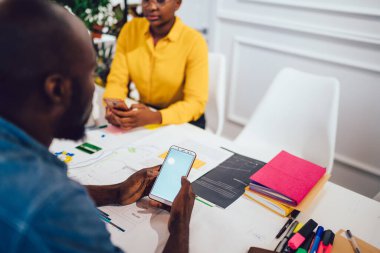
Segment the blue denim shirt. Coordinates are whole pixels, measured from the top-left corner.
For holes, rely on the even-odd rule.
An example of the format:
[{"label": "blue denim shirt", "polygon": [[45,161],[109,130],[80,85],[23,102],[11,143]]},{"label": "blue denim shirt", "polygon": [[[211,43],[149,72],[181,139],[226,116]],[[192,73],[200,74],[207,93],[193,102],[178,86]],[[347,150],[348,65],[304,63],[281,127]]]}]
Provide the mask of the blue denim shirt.
[{"label": "blue denim shirt", "polygon": [[0,117],[0,252],[36,252],[40,253],[49,252],[121,252],[110,242],[110,236],[103,223],[99,218],[96,208],[83,186],[69,179],[66,174],[66,165],[50,153],[48,149],[33,139],[20,129]]}]

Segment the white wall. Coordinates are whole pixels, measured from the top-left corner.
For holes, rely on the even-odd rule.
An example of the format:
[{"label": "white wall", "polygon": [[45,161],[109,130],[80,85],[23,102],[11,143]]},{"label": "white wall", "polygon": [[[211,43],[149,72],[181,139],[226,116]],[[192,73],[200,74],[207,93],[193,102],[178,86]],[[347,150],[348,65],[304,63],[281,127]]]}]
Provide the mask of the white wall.
[{"label": "white wall", "polygon": [[340,1],[315,1],[263,0],[225,0],[218,3],[217,10],[218,31],[215,40],[215,50],[226,54],[230,63],[230,96],[227,117],[232,122],[243,126],[246,122],[276,73],[285,66],[290,66],[313,73],[338,77],[341,83],[341,98],[337,148],[337,159],[380,175],[380,99],[380,41],[380,1]]},{"label": "white wall", "polygon": [[209,14],[214,8],[214,4],[215,0],[182,0],[182,4],[180,8],[177,12],[176,15],[180,17],[184,23],[194,28],[203,33],[203,34],[208,41],[210,32],[210,26],[214,21],[214,16]]}]

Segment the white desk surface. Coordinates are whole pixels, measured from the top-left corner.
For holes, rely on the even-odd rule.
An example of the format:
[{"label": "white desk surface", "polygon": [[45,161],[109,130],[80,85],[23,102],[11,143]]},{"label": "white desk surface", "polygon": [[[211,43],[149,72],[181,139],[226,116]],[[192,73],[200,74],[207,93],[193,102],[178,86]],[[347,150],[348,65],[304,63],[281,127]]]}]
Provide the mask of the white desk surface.
[{"label": "white desk surface", "polygon": [[[271,212],[254,202],[241,197],[227,209],[223,209],[216,207],[210,207],[196,201],[190,226],[190,252],[247,252],[250,246],[258,246],[270,249],[274,249],[278,242],[273,237],[287,220]],[[299,215],[297,221],[306,222],[310,217],[326,228],[336,232],[340,229],[350,229],[358,237],[380,249],[380,203],[332,183],[328,182],[325,187],[315,200],[315,205]],[[141,224],[129,233],[123,233],[110,227],[112,241],[127,252],[161,252],[168,238],[167,223],[170,214],[163,211],[146,223]],[[214,135],[191,125],[186,124],[173,127],[174,131],[185,134],[197,140],[201,140],[216,147],[222,146],[243,154],[249,153],[234,146],[231,141]],[[117,139],[127,142],[137,140],[154,132],[144,129],[138,129],[129,133],[124,134]],[[252,157],[260,161],[260,157]]]}]

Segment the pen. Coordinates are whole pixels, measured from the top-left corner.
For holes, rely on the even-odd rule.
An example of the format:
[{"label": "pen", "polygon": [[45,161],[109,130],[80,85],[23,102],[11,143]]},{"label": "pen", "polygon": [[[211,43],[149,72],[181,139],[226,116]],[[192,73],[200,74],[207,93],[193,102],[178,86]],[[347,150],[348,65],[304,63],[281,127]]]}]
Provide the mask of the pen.
[{"label": "pen", "polygon": [[237,154],[235,152],[224,147],[220,147],[220,148],[225,150],[234,154]]},{"label": "pen", "polygon": [[104,215],[108,217],[110,215],[105,212],[99,209],[98,210],[99,212]]},{"label": "pen", "polygon": [[319,226],[317,229],[313,244],[312,245],[310,252],[311,253],[315,253],[317,252],[320,241],[323,235],[324,229],[322,226]]},{"label": "pen", "polygon": [[281,236],[292,222],[295,218],[296,219],[300,212],[301,211],[295,210],[293,210],[290,215],[291,219],[290,217],[288,220],[280,230],[276,236],[275,238],[277,239],[281,237]]},{"label": "pen", "polygon": [[277,252],[282,252],[282,251],[288,240],[291,236],[295,227],[298,225],[298,221],[294,221],[292,225],[289,228],[286,234],[285,235],[285,236],[279,243],[276,247],[274,251]]},{"label": "pen", "polygon": [[110,218],[101,214],[98,214],[98,216],[103,220],[107,220],[105,221],[109,222],[112,220]]},{"label": "pen", "polygon": [[334,239],[335,238],[335,234],[330,230],[326,230],[323,234],[322,240],[320,242],[317,253],[328,253],[331,251]]},{"label": "pen", "polygon": [[350,242],[353,248],[355,253],[359,253],[361,252],[359,247],[355,239],[352,235],[351,231],[349,230],[347,230],[346,233],[346,235]]},{"label": "pen", "polygon": [[125,232],[125,230],[112,222],[111,221],[110,219],[102,215],[99,215],[100,218],[105,222],[113,226],[123,232]]}]

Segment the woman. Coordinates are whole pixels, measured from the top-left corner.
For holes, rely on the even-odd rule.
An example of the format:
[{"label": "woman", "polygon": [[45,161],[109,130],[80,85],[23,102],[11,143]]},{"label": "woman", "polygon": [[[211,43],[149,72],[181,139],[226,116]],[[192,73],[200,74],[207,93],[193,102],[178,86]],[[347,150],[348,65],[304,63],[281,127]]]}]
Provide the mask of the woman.
[{"label": "woman", "polygon": [[[125,99],[129,91],[128,85],[133,80],[140,95],[140,103],[133,105],[127,110],[119,110],[107,107],[106,117],[109,122],[125,129],[129,129],[150,124],[179,124],[189,122],[201,127],[205,128],[204,112],[208,96],[208,54],[207,45],[201,34],[184,24],[175,14],[181,4],[181,0],[142,0],[142,6],[144,18],[136,18],[125,24],[118,38],[116,52],[108,79],[104,98]],[[147,106],[154,107],[157,111],[151,110]]]}]

